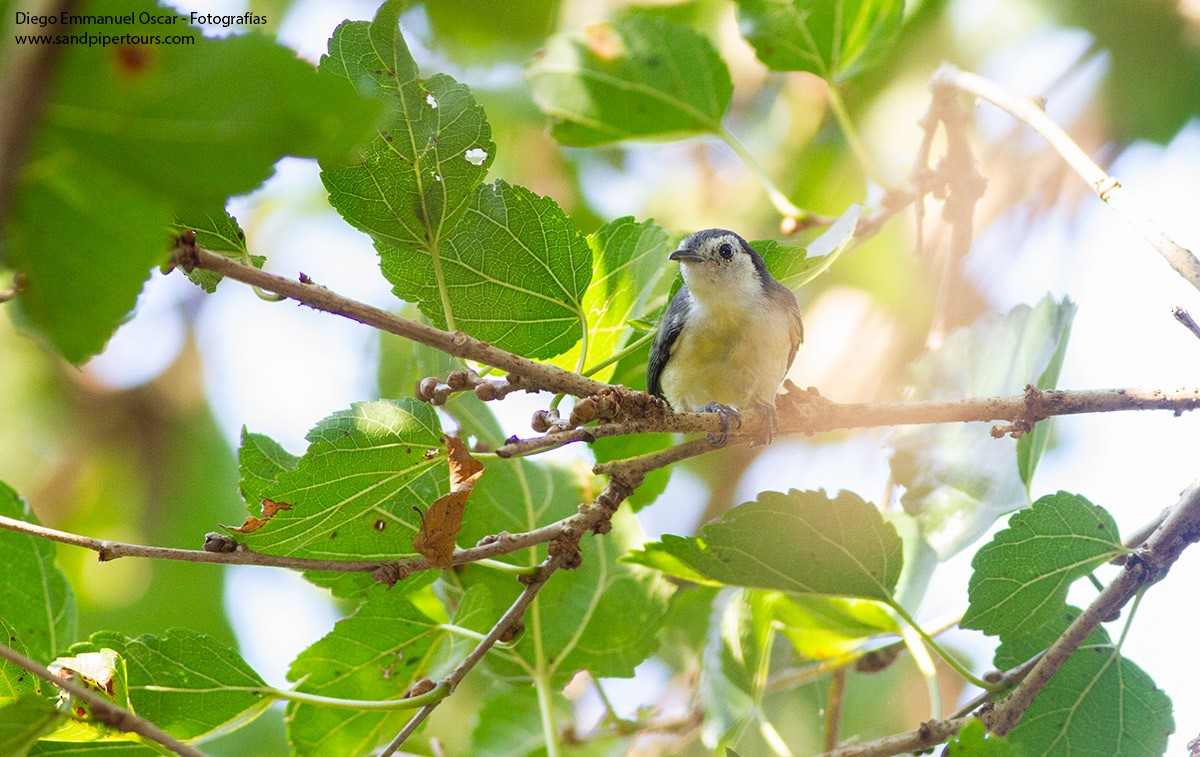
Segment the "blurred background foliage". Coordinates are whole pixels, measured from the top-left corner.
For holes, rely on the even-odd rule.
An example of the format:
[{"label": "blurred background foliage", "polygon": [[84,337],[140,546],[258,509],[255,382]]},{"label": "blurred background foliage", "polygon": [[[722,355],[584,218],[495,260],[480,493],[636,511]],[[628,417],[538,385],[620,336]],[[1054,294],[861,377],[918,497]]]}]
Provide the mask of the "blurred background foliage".
[{"label": "blurred background foliage", "polygon": [[[78,533],[148,544],[197,547],[216,523],[239,523],[245,510],[237,495],[233,447],[241,423],[297,443],[305,428],[353,398],[411,396],[410,345],[340,324],[328,327],[290,305],[268,305],[225,286],[217,298],[157,276],[143,294],[138,314],[100,358],[78,370],[19,333],[5,314],[0,325],[0,478],[29,499],[44,524]],[[927,80],[942,60],[995,77],[1016,91],[1046,96],[1051,113],[1089,153],[1111,163],[1132,145],[1169,144],[1200,112],[1200,4],[1167,0],[920,0],[908,3],[899,39],[879,64],[841,89],[849,111],[884,182],[906,186],[921,135],[917,122],[928,106]],[[490,174],[554,198],[586,234],[620,214],[652,219],[675,234],[713,225],[734,228],[748,238],[779,238],[779,218],[754,177],[723,143],[711,138],[579,148],[558,146],[522,75],[548,36],[610,19],[633,3],[586,0],[430,0],[412,5],[400,22],[424,74],[443,71],[468,84],[487,114],[497,148]],[[791,378],[840,402],[894,399],[904,396],[908,365],[924,351],[946,242],[933,205],[928,212],[925,256],[915,255],[913,214],[900,215],[799,295],[809,338]],[[734,4],[725,0],[635,4],[698,30],[714,42],[733,74],[733,105],[725,120],[796,205],[827,215],[880,198],[829,112],[826,83],[809,73],[769,73],[739,34]],[[272,647],[283,661],[328,627],[324,596],[287,582],[282,612],[319,615],[305,639],[262,623],[266,595],[276,589],[252,570],[229,571],[171,562],[122,560],[99,566],[92,553],[62,546],[59,557],[79,598],[81,633],[108,628],[133,635],[185,625],[237,645],[272,682]],[[979,232],[1003,238],[978,250],[949,300],[948,324],[964,326],[995,305],[988,278],[1002,268],[1051,271],[1065,263],[1031,260],[1019,243],[1048,216],[1069,230],[1090,194],[1039,141],[994,113],[980,119],[977,157],[989,189],[975,216]],[[275,271],[304,270],[337,290],[394,308],[363,237],[343,227],[326,203],[314,168],[285,164],[266,188],[235,204],[254,253],[266,255]],[[673,503],[644,511],[647,531],[687,533],[746,497],[746,475],[761,453],[741,447],[704,458],[668,490]],[[870,738],[908,727],[927,716],[925,686],[905,659],[861,686],[851,676],[843,731]],[[252,0],[248,7],[269,17],[270,31],[314,61],[338,20],[371,17],[374,5]],[[779,686],[795,696],[767,699],[771,719],[797,755],[817,750],[826,681]],[[485,681],[475,676],[432,717],[426,736],[440,738],[448,754],[464,754]],[[672,659],[668,642],[654,680],[609,689],[621,702],[672,703],[672,689],[696,674]],[[279,711],[211,747],[212,754],[262,754],[284,749]],[[815,450],[843,436],[777,442],[819,471],[828,461]],[[507,433],[522,433],[525,414],[546,398],[516,398],[522,409],[500,415]],[[582,731],[594,721],[599,703],[573,683]],[[673,753],[669,736],[639,741],[645,754]],[[961,682],[948,675],[941,693],[952,712]],[[200,1],[180,8],[237,13],[242,7]],[[599,743],[583,753],[621,753],[627,741]],[[674,600],[672,612],[687,613],[688,591]],[[777,644],[774,653],[785,668],[791,651]],[[743,755],[763,748],[750,733]]]}]

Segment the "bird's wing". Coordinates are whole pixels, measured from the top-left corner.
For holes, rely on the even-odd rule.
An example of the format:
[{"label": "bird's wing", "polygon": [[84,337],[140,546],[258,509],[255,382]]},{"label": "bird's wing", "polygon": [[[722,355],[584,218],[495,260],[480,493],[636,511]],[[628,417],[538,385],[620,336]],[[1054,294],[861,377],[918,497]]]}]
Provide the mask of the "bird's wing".
[{"label": "bird's wing", "polygon": [[804,331],[803,324],[796,299],[793,294],[789,299],[788,315],[789,319],[789,333],[791,340],[791,348],[787,364],[789,369],[793,361],[798,350],[799,345],[803,343],[804,337]]},{"label": "bird's wing", "polygon": [[678,291],[669,304],[659,325],[658,331],[652,344],[647,371],[647,390],[655,396],[662,397],[661,377],[674,346],[682,330],[687,312],[690,307],[690,299],[686,285]]}]

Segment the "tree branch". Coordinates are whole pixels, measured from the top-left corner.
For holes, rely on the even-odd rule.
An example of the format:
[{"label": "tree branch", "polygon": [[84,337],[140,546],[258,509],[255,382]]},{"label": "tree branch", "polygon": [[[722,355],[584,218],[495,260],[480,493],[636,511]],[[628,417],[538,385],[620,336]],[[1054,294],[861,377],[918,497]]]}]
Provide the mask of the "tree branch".
[{"label": "tree branch", "polygon": [[183,757],[204,757],[202,752],[182,742],[141,717],[116,705],[112,701],[68,678],[61,677],[43,665],[23,655],[4,644],[0,644],[0,657],[65,691],[71,695],[87,703],[91,709],[92,720],[126,733],[134,733],[157,743]]},{"label": "tree branch", "polygon": [[[446,676],[439,685],[447,685],[450,694],[473,667],[480,662],[495,643],[518,623],[541,589],[553,573],[564,566],[565,558],[561,555],[552,555],[540,564],[540,571],[527,585],[510,607],[488,633],[451,673]],[[410,737],[442,700],[438,700],[421,708],[381,753],[381,757],[388,757],[396,753],[400,746]]]},{"label": "tree branch", "polygon": [[407,319],[337,294],[317,284],[284,278],[241,263],[196,246],[193,237],[192,244],[183,239],[177,248],[174,262],[186,271],[201,268],[298,301],[313,308],[343,316],[350,319],[436,348],[456,357],[472,360],[516,374],[525,388],[532,391],[540,389],[583,397],[612,389],[609,385],[548,364],[536,362],[495,347],[459,331],[449,332]]},{"label": "tree branch", "polygon": [[[993,429],[994,436],[1026,433],[1038,421],[1055,416],[1137,410],[1168,410],[1177,414],[1200,408],[1200,388],[1167,391],[1132,388],[1089,390],[1040,390],[1029,385],[1023,395],[947,400],[839,404],[810,393],[787,393],[779,399],[779,435],[812,434],[834,430],[887,426],[963,422],[1007,421],[1012,426]],[[538,437],[512,440],[495,450],[500,457],[525,455],[557,448],[576,441],[590,442],[605,437],[637,433],[712,433],[721,431],[720,417],[710,413],[676,413],[668,411],[655,418],[638,419],[579,428]],[[743,432],[730,434],[730,442],[753,435],[766,416],[753,410],[744,413]]]},{"label": "tree branch", "polygon": [[1085,153],[1045,112],[1035,100],[1014,97],[990,81],[973,73],[965,72],[949,64],[943,64],[932,77],[930,87],[936,93],[939,88],[950,88],[964,92],[992,103],[1035,130],[1092,189],[1094,193],[1120,215],[1165,258],[1172,268],[1195,287],[1200,290],[1200,262],[1193,253],[1172,240],[1152,219],[1133,203],[1117,180],[1108,174]]}]

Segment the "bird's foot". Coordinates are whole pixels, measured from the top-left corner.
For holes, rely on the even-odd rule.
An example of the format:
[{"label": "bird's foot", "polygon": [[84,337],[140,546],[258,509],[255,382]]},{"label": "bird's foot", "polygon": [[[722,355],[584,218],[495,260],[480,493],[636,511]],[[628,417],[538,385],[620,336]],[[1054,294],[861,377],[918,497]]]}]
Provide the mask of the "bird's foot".
[{"label": "bird's foot", "polygon": [[732,407],[718,403],[713,402],[703,407],[703,411],[717,414],[721,420],[722,428],[720,434],[708,434],[707,439],[713,446],[721,446],[726,443],[728,434],[731,428],[740,429],[742,425],[742,421],[740,413]]}]

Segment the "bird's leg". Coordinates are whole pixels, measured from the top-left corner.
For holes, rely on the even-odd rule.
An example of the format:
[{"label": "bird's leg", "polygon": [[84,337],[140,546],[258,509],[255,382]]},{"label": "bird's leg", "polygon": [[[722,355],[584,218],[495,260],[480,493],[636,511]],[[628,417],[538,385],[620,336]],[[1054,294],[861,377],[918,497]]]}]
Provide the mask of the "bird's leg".
[{"label": "bird's leg", "polygon": [[732,407],[718,403],[712,402],[701,408],[705,412],[717,413],[721,421],[722,429],[720,435],[708,433],[707,438],[709,442],[715,446],[725,445],[730,428],[740,429],[742,424],[741,414]]},{"label": "bird's leg", "polygon": [[754,442],[755,447],[759,445],[764,446],[771,444],[775,435],[779,428],[779,419],[777,410],[773,403],[756,403],[754,406],[760,409],[766,417],[766,424],[762,435],[756,435]]}]

